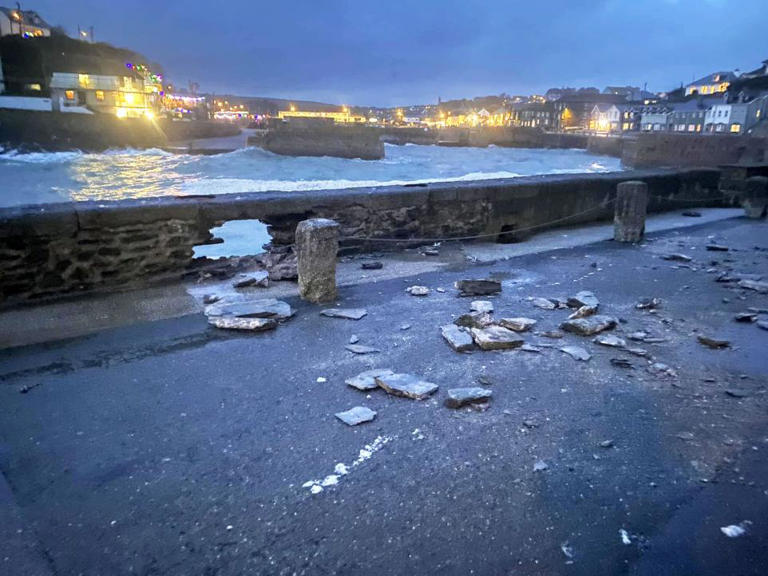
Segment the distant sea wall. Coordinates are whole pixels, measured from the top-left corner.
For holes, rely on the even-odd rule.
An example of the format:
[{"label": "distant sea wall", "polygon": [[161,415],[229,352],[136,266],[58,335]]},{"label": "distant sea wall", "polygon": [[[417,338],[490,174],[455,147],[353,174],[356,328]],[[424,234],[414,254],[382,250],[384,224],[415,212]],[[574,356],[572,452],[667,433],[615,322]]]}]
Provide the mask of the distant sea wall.
[{"label": "distant sea wall", "polygon": [[568,133],[553,133],[534,128],[514,127],[480,127],[476,128],[446,128],[438,131],[438,144],[446,146],[461,146],[484,147],[492,145],[504,147],[531,148],[586,148],[588,140],[587,135]]},{"label": "distant sea wall", "polygon": [[276,154],[291,156],[326,156],[346,158],[359,158],[365,160],[376,160],[384,158],[384,145],[380,138],[381,134],[377,129],[368,126],[346,125],[338,125],[331,122],[311,121],[303,121],[293,118],[290,122],[274,123],[268,129],[249,138],[247,144],[261,147]]},{"label": "distant sea wall", "polygon": [[632,137],[612,136],[589,136],[587,143],[587,151],[593,154],[611,156],[622,159],[624,144],[628,140]]},{"label": "distant sea wall", "polygon": [[[617,183],[638,178],[649,184],[651,212],[698,206],[722,206],[737,202],[737,195],[725,200],[718,189],[720,170],[644,171],[605,174],[553,175],[499,180],[307,192],[273,192],[188,198],[172,197],[112,202],[65,203],[0,209],[0,305],[87,292],[123,289],[180,277],[192,263],[194,246],[216,242],[209,230],[230,220],[257,219],[267,224],[275,246],[292,244],[298,221],[313,217],[333,218],[340,223],[342,251],[387,250],[426,242],[422,239],[486,235],[486,239],[520,240],[551,227],[612,219]],[[382,237],[396,242],[379,242]]]},{"label": "distant sea wall", "polygon": [[725,164],[768,162],[768,138],[759,138],[748,136],[717,134],[700,135],[667,133],[640,133],[635,138],[623,139],[621,157],[623,165],[630,168],[669,167],[717,166]]}]

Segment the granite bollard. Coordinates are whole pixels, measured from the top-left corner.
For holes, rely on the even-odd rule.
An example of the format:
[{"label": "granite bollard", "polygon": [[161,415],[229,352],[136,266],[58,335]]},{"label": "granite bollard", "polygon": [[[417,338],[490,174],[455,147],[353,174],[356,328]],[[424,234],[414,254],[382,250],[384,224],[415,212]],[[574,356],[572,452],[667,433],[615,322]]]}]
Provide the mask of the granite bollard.
[{"label": "granite bollard", "polygon": [[647,185],[640,181],[626,181],[618,184],[615,208],[614,223],[614,239],[619,242],[634,243],[642,239],[645,228],[645,221],[648,198]]},{"label": "granite bollard", "polygon": [[299,293],[302,299],[312,302],[325,302],[334,300],[337,294],[336,289],[336,261],[338,246],[339,224],[333,220],[317,218],[301,221],[297,226],[295,236],[297,259]]},{"label": "granite bollard", "polygon": [[754,176],[746,179],[746,189],[743,196],[742,205],[748,218],[757,219],[764,217],[768,209],[768,177],[762,176]]}]

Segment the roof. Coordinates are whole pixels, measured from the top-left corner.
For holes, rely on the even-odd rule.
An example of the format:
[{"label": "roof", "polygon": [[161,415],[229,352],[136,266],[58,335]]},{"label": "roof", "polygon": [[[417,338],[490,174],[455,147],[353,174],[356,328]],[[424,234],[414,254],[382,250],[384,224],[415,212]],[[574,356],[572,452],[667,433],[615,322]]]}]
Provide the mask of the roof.
[{"label": "roof", "polygon": [[686,112],[703,111],[713,105],[723,103],[723,98],[719,96],[712,98],[704,98],[688,100],[688,101],[670,104],[673,112]]},{"label": "roof", "polygon": [[[40,17],[38,13],[32,10],[21,10],[21,14],[23,15],[23,23],[25,24],[42,28],[50,28],[50,25]],[[0,6],[0,12],[4,13],[10,20],[16,21],[15,16],[14,15],[19,12],[18,10]]]},{"label": "roof", "polygon": [[731,71],[721,71],[717,72],[714,72],[708,75],[686,85],[686,87],[692,87],[696,86],[716,84],[724,82],[730,82],[736,79],[737,77],[735,73]]}]

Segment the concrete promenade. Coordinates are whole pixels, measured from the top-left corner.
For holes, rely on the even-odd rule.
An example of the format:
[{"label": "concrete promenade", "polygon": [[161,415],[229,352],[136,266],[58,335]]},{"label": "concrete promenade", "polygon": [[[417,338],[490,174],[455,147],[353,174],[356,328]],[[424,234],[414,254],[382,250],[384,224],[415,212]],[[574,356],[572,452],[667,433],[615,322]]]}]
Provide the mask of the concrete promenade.
[{"label": "concrete promenade", "polygon": [[[70,339],[0,350],[0,574],[220,574],[476,574],[763,575],[768,565],[768,332],[756,322],[735,322],[734,316],[751,308],[768,310],[768,295],[739,286],[739,278],[768,278],[768,224],[763,220],[719,219],[704,209],[702,218],[663,215],[678,223],[655,228],[639,247],[605,241],[606,226],[580,231],[555,230],[525,244],[444,246],[438,258],[411,252],[386,256],[382,271],[360,271],[361,258],[340,263],[339,306],[368,311],[360,321],[321,317],[321,308],[296,299],[294,284],[268,288],[295,307],[297,315],[270,333],[234,334],[208,327],[198,299],[221,286],[162,287],[143,303],[130,294],[96,298],[93,309],[78,303],[59,304],[59,325],[72,313]],[[522,337],[540,350],[455,353],[440,336],[440,326],[468,311],[472,298],[457,298],[455,280],[491,277],[502,281],[502,293],[491,298],[495,317],[527,316],[538,324]],[[567,298],[586,289],[600,299],[600,312],[622,320],[612,334],[649,353],[645,358],[571,334],[547,338],[572,311],[536,309],[529,297]],[[413,373],[441,386],[434,396],[421,402],[350,388],[344,380],[373,367]],[[448,388],[483,385],[494,393],[487,411],[443,407]],[[358,404],[378,411],[375,421],[349,428],[333,416]],[[360,355],[344,349],[352,335],[380,352]],[[584,363],[560,351],[565,346],[582,346],[593,357]],[[727,340],[730,347],[713,350],[696,340],[701,335]],[[734,524],[746,528],[746,534],[730,539],[720,529]],[[431,288],[429,296],[413,297],[404,290],[413,284]],[[661,299],[656,310],[636,308],[642,298]],[[8,311],[2,320],[23,324],[23,311]],[[92,318],[101,330],[86,335],[88,324],[74,314]],[[171,295],[166,312],[151,306]],[[335,475],[318,494],[310,487]],[[642,331],[646,341],[630,341]]]}]

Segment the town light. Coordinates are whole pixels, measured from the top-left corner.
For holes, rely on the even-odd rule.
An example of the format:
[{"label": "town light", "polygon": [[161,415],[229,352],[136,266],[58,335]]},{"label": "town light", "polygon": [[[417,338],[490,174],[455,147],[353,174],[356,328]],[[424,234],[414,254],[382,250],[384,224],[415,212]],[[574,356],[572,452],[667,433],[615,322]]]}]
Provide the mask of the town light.
[{"label": "town light", "polygon": [[127,110],[123,108],[117,108],[116,113],[117,118],[126,118],[127,116]]},{"label": "town light", "polygon": [[153,111],[148,109],[148,110],[145,111],[145,117],[150,120],[154,119],[155,117],[155,115]]}]

